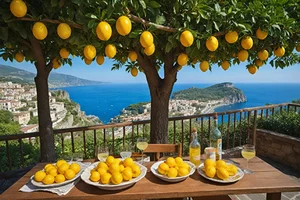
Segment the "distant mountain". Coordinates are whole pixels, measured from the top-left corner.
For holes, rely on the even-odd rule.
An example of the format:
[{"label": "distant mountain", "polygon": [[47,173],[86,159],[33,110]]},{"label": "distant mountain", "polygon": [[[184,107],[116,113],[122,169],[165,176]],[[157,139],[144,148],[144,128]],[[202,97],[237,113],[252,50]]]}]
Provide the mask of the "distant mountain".
[{"label": "distant mountain", "polygon": [[[26,84],[34,84],[34,78],[36,74],[23,70],[9,66],[0,64],[0,81],[9,81],[17,83]],[[79,78],[69,75],[67,75],[56,73],[51,72],[49,78],[48,83],[49,81],[49,87],[53,88],[54,87],[62,87],[73,86],[94,85],[98,85],[104,82],[92,81],[88,80]]]},{"label": "distant mountain", "polygon": [[202,100],[200,101],[216,100],[223,99],[224,101],[225,102],[231,104],[229,103],[245,102],[246,98],[241,89],[235,88],[233,84],[228,82],[217,84],[206,88],[195,88],[195,87],[183,90],[176,92],[173,93],[173,99],[182,100]]}]

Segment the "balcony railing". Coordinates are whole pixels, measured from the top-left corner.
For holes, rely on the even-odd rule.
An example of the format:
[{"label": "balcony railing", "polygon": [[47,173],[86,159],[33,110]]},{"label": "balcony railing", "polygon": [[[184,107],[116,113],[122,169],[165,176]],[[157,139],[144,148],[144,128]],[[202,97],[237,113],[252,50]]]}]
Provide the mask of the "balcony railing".
[{"label": "balcony railing", "polygon": [[[135,121],[102,125],[83,127],[77,127],[64,129],[54,130],[54,134],[56,139],[56,147],[61,149],[61,153],[67,151],[66,142],[72,143],[70,151],[75,152],[78,144],[78,142],[85,156],[94,155],[94,147],[100,143],[105,144],[109,143],[111,148],[111,153],[115,154],[120,145],[124,145],[127,142],[135,146],[135,138],[142,135],[149,136],[149,132],[150,120],[145,120],[141,121]],[[245,142],[244,138],[250,138],[255,145],[256,139],[256,128],[257,118],[267,118],[276,112],[289,111],[299,111],[300,104],[284,103],[279,104],[256,107],[217,113],[220,127],[223,137],[223,149],[226,149],[241,145]],[[169,118],[169,143],[182,143],[183,151],[187,150],[190,142],[192,126],[196,126],[200,136],[200,140],[202,151],[208,143],[208,134],[210,130],[214,113],[203,114],[186,116],[174,117]],[[21,166],[18,167],[24,167],[27,159],[24,155],[23,145],[39,145],[39,132],[8,135],[0,136],[0,147],[5,146],[6,153],[7,169],[12,170],[12,159],[18,159]],[[11,157],[11,144],[17,142],[19,158]],[[92,139],[92,141],[87,141],[87,137]]]}]

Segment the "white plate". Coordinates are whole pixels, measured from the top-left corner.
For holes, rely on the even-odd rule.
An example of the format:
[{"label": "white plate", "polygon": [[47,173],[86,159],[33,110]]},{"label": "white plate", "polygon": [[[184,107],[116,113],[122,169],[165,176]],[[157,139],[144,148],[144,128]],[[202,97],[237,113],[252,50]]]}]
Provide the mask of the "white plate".
[{"label": "white plate", "polygon": [[170,178],[165,175],[163,175],[159,174],[157,170],[158,170],[158,166],[162,163],[166,161],[159,161],[155,163],[151,166],[151,172],[156,176],[162,180],[169,182],[179,182],[184,180],[188,177],[194,173],[196,168],[194,164],[188,161],[183,161],[185,162],[190,166],[190,170],[189,174],[188,174],[185,176],[180,177]]},{"label": "white plate", "polygon": [[203,172],[204,163],[203,163],[201,164],[200,165],[197,170],[200,175],[209,180],[220,183],[230,183],[235,182],[243,178],[244,174],[244,172],[238,167],[237,166],[238,170],[236,174],[237,175],[231,176],[229,176],[229,178],[225,180],[224,180],[217,178],[211,178],[207,176],[206,175],[204,171]]},{"label": "white plate", "polygon": [[[45,188],[55,187],[67,184],[72,182],[76,180],[81,174],[83,170],[83,167],[81,163],[77,162],[69,162],[69,164],[75,163],[79,164],[81,169],[80,170],[75,176],[73,179],[67,180],[61,183],[55,183],[47,185],[46,185],[41,182],[36,182],[34,179],[34,175],[29,179],[31,179],[31,183],[36,186],[38,187]],[[54,166],[57,163],[53,163]]]},{"label": "white plate", "polygon": [[94,163],[85,169],[81,175],[81,179],[86,183],[90,185],[92,185],[104,190],[119,190],[127,188],[133,185],[144,177],[146,177],[145,176],[147,172],[147,168],[144,166],[136,162],[134,163],[140,167],[141,171],[140,175],[133,179],[129,181],[124,181],[121,183],[117,185],[111,184],[102,184],[99,182],[93,182],[89,179],[90,175],[90,171],[97,166],[99,162],[95,162],[97,163]]}]

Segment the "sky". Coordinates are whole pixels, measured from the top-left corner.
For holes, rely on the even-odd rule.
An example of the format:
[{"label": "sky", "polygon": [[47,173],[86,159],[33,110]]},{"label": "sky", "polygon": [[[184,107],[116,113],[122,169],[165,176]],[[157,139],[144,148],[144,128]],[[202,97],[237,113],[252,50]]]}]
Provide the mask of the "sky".
[{"label": "sky", "polygon": [[[177,83],[217,83],[222,82],[245,83],[300,83],[300,63],[283,69],[277,68],[279,69],[272,68],[269,64],[263,66],[253,75],[250,74],[246,68],[246,62],[239,65],[233,65],[226,71],[216,65],[212,65],[212,72],[208,71],[204,73],[199,69],[199,63],[197,63],[195,69],[189,66],[184,66],[179,72],[177,76]],[[146,83],[146,78],[144,74],[140,72],[137,77],[132,77],[131,74],[126,72],[124,66],[119,70],[111,71],[111,67],[114,61],[110,59],[106,58],[104,64],[100,66],[94,61],[91,65],[87,65],[79,58],[73,58],[73,66],[65,65],[56,70],[52,70],[52,73],[59,73],[71,75],[85,79],[105,82],[118,83]],[[7,61],[6,63],[1,57],[0,64],[7,65],[18,68],[35,73],[37,72],[33,64],[25,62],[19,63],[15,61],[13,62]],[[160,71],[161,76],[163,75],[163,71],[161,68]]]}]

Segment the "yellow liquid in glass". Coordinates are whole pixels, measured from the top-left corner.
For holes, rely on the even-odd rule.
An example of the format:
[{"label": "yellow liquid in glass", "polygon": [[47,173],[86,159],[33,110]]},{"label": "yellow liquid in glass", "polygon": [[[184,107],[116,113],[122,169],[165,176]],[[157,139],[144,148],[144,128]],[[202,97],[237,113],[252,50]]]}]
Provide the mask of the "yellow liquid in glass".
[{"label": "yellow liquid in glass", "polygon": [[255,151],[250,151],[242,150],[242,155],[244,158],[249,160],[250,159],[254,158],[256,153]]},{"label": "yellow liquid in glass", "polygon": [[200,160],[201,162],[200,158],[201,152],[200,147],[195,147],[197,148],[190,148],[189,151],[190,162],[192,162],[196,167],[200,165]]},{"label": "yellow liquid in glass", "polygon": [[109,154],[107,153],[98,153],[98,155],[97,156],[100,161],[105,161]]},{"label": "yellow liquid in glass", "polygon": [[143,151],[144,150],[148,147],[148,143],[146,142],[137,142],[137,148]]}]

